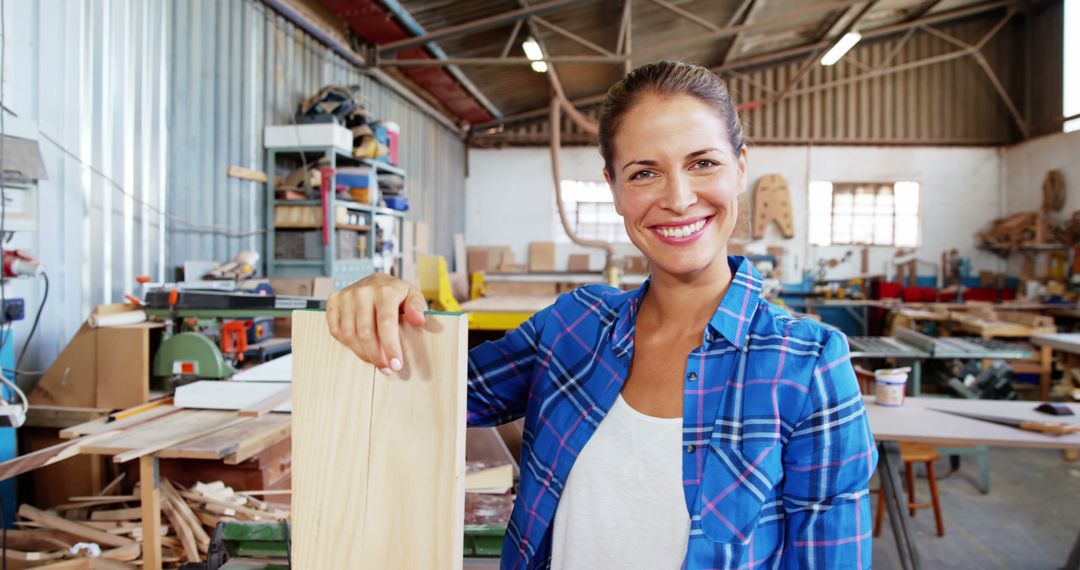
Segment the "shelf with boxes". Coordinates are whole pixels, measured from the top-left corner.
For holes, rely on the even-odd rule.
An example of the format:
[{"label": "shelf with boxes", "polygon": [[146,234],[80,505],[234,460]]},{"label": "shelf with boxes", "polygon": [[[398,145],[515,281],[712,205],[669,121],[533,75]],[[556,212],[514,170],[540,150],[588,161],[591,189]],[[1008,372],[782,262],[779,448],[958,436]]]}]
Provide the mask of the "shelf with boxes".
[{"label": "shelf with boxes", "polygon": [[[368,158],[355,158],[348,146],[351,140],[338,132],[343,127],[328,124],[320,126],[329,132],[320,137],[308,132],[283,137],[276,129],[291,130],[293,126],[267,127],[267,164],[274,170],[296,166],[300,174],[280,181],[270,176],[266,215],[271,222],[266,238],[266,273],[270,276],[330,276],[338,289],[376,271],[401,273],[401,246],[408,202],[406,194],[406,172],[399,167]],[[324,214],[333,222],[323,227]],[[297,140],[306,144],[297,147]]]}]

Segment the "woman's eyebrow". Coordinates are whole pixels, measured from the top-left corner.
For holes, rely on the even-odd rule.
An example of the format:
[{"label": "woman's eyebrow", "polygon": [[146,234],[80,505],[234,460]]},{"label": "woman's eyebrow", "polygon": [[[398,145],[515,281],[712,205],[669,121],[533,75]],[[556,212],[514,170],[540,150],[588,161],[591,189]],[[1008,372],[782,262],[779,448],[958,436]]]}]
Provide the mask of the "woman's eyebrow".
[{"label": "woman's eyebrow", "polygon": [[633,165],[655,166],[659,164],[657,161],[651,160],[635,160],[627,163],[620,171],[624,171],[627,168]]},{"label": "woman's eyebrow", "polygon": [[710,152],[719,151],[719,149],[715,148],[708,148],[700,150],[688,154],[685,158],[694,158],[706,154]]}]

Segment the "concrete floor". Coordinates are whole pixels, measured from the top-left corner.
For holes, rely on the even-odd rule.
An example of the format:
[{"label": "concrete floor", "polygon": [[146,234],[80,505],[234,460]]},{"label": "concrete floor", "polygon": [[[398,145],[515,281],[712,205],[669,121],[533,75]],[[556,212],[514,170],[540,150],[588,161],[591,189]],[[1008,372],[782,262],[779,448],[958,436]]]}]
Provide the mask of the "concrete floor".
[{"label": "concrete floor", "polygon": [[[939,478],[939,490],[945,525],[945,537],[937,537],[932,510],[920,509],[912,520],[923,568],[927,570],[976,569],[1056,570],[1064,563],[1080,529],[1080,463],[1065,463],[1060,451],[1020,449],[990,448],[991,494],[983,495],[978,488],[978,469],[974,458],[964,458],[960,470],[942,479],[949,471],[949,461],[944,457],[935,465]],[[874,570],[888,570],[901,568],[886,515],[881,536],[873,540]],[[927,481],[920,467],[916,481],[917,500],[929,502]],[[499,567],[496,560],[472,560],[465,563],[465,570],[489,570]],[[875,489],[878,484],[875,480],[870,486]]]},{"label": "concrete floor", "polygon": [[[964,458],[960,471],[941,479],[950,467],[946,458],[934,465],[939,475],[939,490],[945,522],[945,537],[937,537],[932,510],[920,509],[913,521],[923,568],[930,570],[947,569],[1058,569],[1064,563],[1080,529],[1080,463],[1065,463],[1060,451],[1020,449],[990,448],[991,493],[984,496],[978,489],[978,469],[974,458]],[[886,514],[881,536],[875,539],[873,549],[874,568],[884,570],[901,568]],[[916,480],[917,500],[929,502],[928,484],[920,468]]]}]

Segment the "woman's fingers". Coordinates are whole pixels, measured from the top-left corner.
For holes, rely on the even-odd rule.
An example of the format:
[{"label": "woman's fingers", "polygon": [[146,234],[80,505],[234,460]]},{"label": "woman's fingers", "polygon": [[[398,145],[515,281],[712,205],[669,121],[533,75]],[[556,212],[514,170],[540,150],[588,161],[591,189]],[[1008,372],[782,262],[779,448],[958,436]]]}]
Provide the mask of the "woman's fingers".
[{"label": "woman's fingers", "polygon": [[347,346],[363,360],[373,364],[386,374],[402,370],[404,361],[400,319],[403,313],[406,322],[413,326],[423,326],[426,304],[420,291],[407,283],[384,274],[375,274],[331,295],[327,304],[327,320],[329,329],[333,337]]},{"label": "woman's fingers", "polygon": [[425,320],[424,313],[427,309],[427,304],[419,290],[411,286],[403,304],[403,311],[405,319],[408,323],[414,326],[420,327],[425,324]]},{"label": "woman's fingers", "polygon": [[401,370],[403,361],[399,323],[399,308],[403,300],[402,292],[393,288],[385,288],[377,294],[375,306],[377,331],[382,357],[385,363],[382,367],[385,374],[388,370],[394,372]]}]

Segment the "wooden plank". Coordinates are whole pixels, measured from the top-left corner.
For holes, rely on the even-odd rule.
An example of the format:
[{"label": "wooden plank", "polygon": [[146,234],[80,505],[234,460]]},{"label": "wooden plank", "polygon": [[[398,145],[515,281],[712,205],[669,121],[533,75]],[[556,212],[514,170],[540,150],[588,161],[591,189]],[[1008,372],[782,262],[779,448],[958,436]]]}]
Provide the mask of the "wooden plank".
[{"label": "wooden plank", "polygon": [[253,430],[243,439],[239,442],[235,452],[225,458],[226,465],[236,465],[261,453],[268,448],[291,437],[292,417],[287,414],[272,414],[256,420],[259,426],[264,426],[259,430]]},{"label": "wooden plank", "polygon": [[[186,441],[161,450],[156,456],[164,458],[219,459],[235,453],[244,445],[256,440],[265,442],[252,455],[288,436],[287,430],[291,423],[291,417],[287,414],[270,414],[244,423],[240,423],[219,430],[202,437]],[[282,436],[278,436],[284,425],[287,432]]]},{"label": "wooden plank", "polygon": [[102,440],[110,439],[116,434],[109,432],[64,442],[0,463],[0,481],[7,479],[34,469],[58,462],[78,454],[88,447],[101,444]]},{"label": "wooden plank", "polygon": [[144,455],[139,461],[141,505],[142,511],[142,530],[141,547],[143,559],[143,568],[147,570],[160,570],[162,566],[161,533],[161,503],[160,480],[158,469],[158,459]]},{"label": "wooden plank", "polygon": [[147,403],[149,399],[150,358],[150,330],[142,326],[118,326],[116,327],[102,327],[95,330],[97,335],[96,348],[96,406],[101,408],[122,409]]},{"label": "wooden plank", "polygon": [[236,165],[229,165],[227,169],[227,176],[262,183],[264,184],[268,183],[268,177],[267,173]]},{"label": "wooden plank", "polygon": [[75,407],[40,405],[31,405],[28,411],[24,427],[44,427],[61,429],[107,416],[112,411],[110,409],[87,407]]},{"label": "wooden plank", "polygon": [[181,497],[177,491],[167,479],[162,482],[163,493],[166,499],[171,502],[175,510],[193,534],[199,551],[204,553],[208,550],[210,542],[210,537],[202,527],[201,523],[185,500]]},{"label": "wooden plank", "polygon": [[122,521],[139,520],[141,517],[141,506],[135,507],[107,510],[100,510],[92,512],[90,518],[93,521]]},{"label": "wooden plank", "polygon": [[117,463],[123,463],[139,457],[157,452],[174,445],[193,439],[205,436],[234,425],[248,422],[251,418],[237,418],[224,422],[216,421],[205,427],[196,431],[178,434],[166,439],[156,441],[141,448],[131,450],[114,456],[113,460]]},{"label": "wooden plank", "polygon": [[285,404],[287,402],[291,401],[291,385],[287,384],[276,392],[252,404],[247,405],[238,411],[238,415],[242,417],[257,417],[262,416]]},{"label": "wooden plank", "polygon": [[406,357],[405,369],[386,378],[330,337],[323,312],[294,311],[294,414],[292,487],[293,559],[299,568],[462,568],[463,542],[465,411],[467,321],[465,316],[429,313],[424,329],[405,327],[402,331]]},{"label": "wooden plank", "polygon": [[60,437],[66,439],[87,435],[94,435],[112,431],[121,430],[170,414],[180,408],[169,405],[161,405],[130,417],[113,421],[92,420],[60,431]]},{"label": "wooden plank", "polygon": [[151,448],[156,451],[175,445],[184,441],[205,435],[209,430],[220,429],[237,419],[233,413],[218,411],[194,410],[183,410],[163,416],[155,421],[120,431],[115,437],[83,447],[82,452],[118,456],[125,455],[124,461],[135,457],[126,457],[130,452],[141,451]]},{"label": "wooden plank", "polygon": [[77,522],[68,520],[35,508],[27,504],[22,504],[17,512],[19,516],[44,525],[49,528],[62,531],[103,545],[118,547],[130,545],[133,541],[124,537],[111,534]]}]

